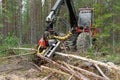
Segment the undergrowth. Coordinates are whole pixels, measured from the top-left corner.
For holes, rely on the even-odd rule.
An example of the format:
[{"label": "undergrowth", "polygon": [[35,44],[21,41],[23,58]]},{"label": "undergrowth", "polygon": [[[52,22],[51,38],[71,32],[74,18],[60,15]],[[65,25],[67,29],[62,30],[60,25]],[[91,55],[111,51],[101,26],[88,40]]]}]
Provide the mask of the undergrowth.
[{"label": "undergrowth", "polygon": [[[120,65],[120,52],[119,54],[120,48],[119,50],[119,45],[115,45],[118,47],[115,47],[115,52],[117,53],[112,53],[112,49],[111,51],[110,46],[102,46],[100,50],[99,51],[95,51],[93,47],[92,47],[86,52],[82,54],[80,54],[80,56],[84,56],[90,58],[98,60],[100,60],[104,61],[109,62],[119,63]],[[10,35],[4,39],[3,38],[3,43],[4,44],[0,45],[0,57],[3,57],[12,55],[23,54],[28,53],[31,51],[21,50],[12,50],[8,48],[19,47],[19,40],[16,36],[12,35]],[[31,48],[36,48],[36,46],[35,45],[25,44],[23,45],[21,45],[21,47],[29,48],[33,47]]]}]

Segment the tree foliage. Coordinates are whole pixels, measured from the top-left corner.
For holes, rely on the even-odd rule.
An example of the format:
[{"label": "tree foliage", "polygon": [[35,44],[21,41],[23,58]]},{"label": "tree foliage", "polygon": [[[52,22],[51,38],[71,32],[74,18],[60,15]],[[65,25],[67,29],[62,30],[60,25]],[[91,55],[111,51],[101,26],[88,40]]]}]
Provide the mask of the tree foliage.
[{"label": "tree foliage", "polygon": [[[32,44],[30,43],[36,44],[39,39],[42,35],[44,31],[46,26],[45,21],[46,17],[54,4],[57,1],[55,0],[45,0],[45,3],[43,7],[41,5],[41,0],[2,0],[2,2],[0,4],[0,21],[1,19],[0,26],[0,41],[3,45],[6,40],[6,39],[10,38],[9,34],[12,35],[14,35],[13,34],[19,39],[19,43],[24,44]],[[77,15],[78,13],[78,9],[81,8],[92,7],[96,10],[94,10],[95,14],[95,27],[101,28],[102,29],[102,33],[100,34],[108,44],[115,43],[120,42],[120,22],[119,24],[120,18],[120,13],[119,15],[120,9],[120,0],[73,0],[75,5],[74,5],[76,9]],[[63,18],[69,22],[67,7],[62,7],[62,9],[59,16]],[[59,31],[62,30],[60,31],[66,32],[68,28],[62,27],[66,25],[62,24],[58,21],[57,20],[55,29]],[[32,3],[30,2],[33,1]],[[14,36],[10,36],[12,37]],[[106,41],[107,40],[109,41]]]}]

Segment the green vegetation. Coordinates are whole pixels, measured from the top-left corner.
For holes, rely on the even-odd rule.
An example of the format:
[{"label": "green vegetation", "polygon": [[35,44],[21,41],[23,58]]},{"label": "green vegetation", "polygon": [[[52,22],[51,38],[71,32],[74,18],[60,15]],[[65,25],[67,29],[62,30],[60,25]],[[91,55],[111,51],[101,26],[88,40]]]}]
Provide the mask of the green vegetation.
[{"label": "green vegetation", "polygon": [[[35,48],[35,47],[31,45],[36,45],[38,41],[42,35],[44,31],[46,26],[45,21],[45,19],[56,0],[52,0],[51,2],[48,0],[46,0],[45,4],[42,8],[40,0],[24,0],[21,2],[22,0],[5,0],[2,2],[0,2],[0,21],[1,19],[0,26],[0,56],[8,56],[11,51],[7,51],[8,48],[15,47],[20,47],[18,46],[25,47],[31,47]],[[77,14],[78,14],[78,9],[81,8],[91,7],[95,9],[95,14],[94,27],[100,28],[101,29],[101,33],[97,35],[98,41],[98,45],[97,43],[98,50],[96,51],[92,48],[85,54],[89,55],[91,58],[95,58],[94,57],[95,52],[105,53],[107,55],[100,58],[101,59],[115,62],[120,61],[119,57],[120,53],[120,12],[120,5],[119,7],[120,0],[76,0],[72,0],[74,1]],[[66,33],[68,31],[65,25],[58,21],[59,22],[56,22],[55,28],[58,32],[60,31]],[[60,12],[60,17],[61,17],[68,21],[69,19],[67,8],[68,7],[62,7],[62,9]],[[25,51],[14,50],[15,54],[23,54],[27,52]]]},{"label": "green vegetation", "polygon": [[[18,38],[17,37],[13,35],[9,35],[9,36],[5,38],[3,43],[4,44],[0,45],[0,54],[1,58],[3,56],[8,56],[9,54],[10,52],[11,54],[11,50],[7,50],[12,47],[17,47],[18,45]],[[1,39],[3,39],[2,36]]]}]

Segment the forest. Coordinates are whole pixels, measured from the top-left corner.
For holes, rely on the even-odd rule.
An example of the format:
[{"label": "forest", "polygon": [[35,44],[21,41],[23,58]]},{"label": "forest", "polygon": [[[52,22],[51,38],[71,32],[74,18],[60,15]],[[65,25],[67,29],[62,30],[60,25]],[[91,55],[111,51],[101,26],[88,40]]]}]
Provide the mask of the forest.
[{"label": "forest", "polygon": [[[94,22],[93,26],[96,28],[100,29],[100,31],[95,37],[97,40],[96,44],[91,47],[86,51],[82,53],[76,50],[77,51],[71,50],[73,49],[68,50],[64,49],[61,53],[70,53],[70,55],[63,55],[58,52],[59,53],[55,53],[60,56],[54,57],[56,58],[52,60],[56,62],[56,64],[67,66],[64,69],[68,70],[68,72],[63,70],[63,71],[52,69],[55,68],[55,64],[45,58],[45,61],[47,60],[48,64],[45,64],[42,68],[42,69],[46,69],[41,72],[41,70],[38,65],[32,63],[32,64],[25,63],[24,59],[25,58],[29,56],[25,54],[31,53],[29,54],[34,53],[37,47],[39,41],[43,36],[47,26],[46,23],[46,18],[50,12],[57,0],[0,0],[0,75],[3,75],[3,76],[0,76],[0,80],[4,80],[3,79],[7,80],[104,80],[103,78],[107,78],[105,80],[120,80],[120,68],[120,31],[120,0],[72,0],[76,11],[76,15],[78,16],[79,12],[79,8],[94,8]],[[87,70],[86,67],[87,66],[83,63],[89,62],[87,63],[90,67],[91,63],[92,63],[96,64],[97,62],[92,61],[88,59],[89,58],[93,59],[93,60],[107,63],[108,62],[112,63],[112,69],[116,68],[109,74],[103,70],[103,74],[107,75],[105,76],[97,76],[98,79],[92,77],[97,74],[100,71],[96,72],[97,71],[92,69],[96,74],[91,74],[88,72],[84,73],[87,74],[87,78],[83,74],[79,73],[78,72],[78,68],[77,69],[75,67],[70,67],[69,63],[67,64],[63,62],[65,59],[65,56],[70,56],[71,58],[71,54],[74,59],[71,61],[71,65],[76,65],[80,68],[84,66],[85,66],[83,69]],[[69,28],[59,20],[58,19],[55,23],[54,30],[58,33],[67,34],[69,30]],[[65,3],[61,8],[59,12],[59,18],[65,19],[67,24],[70,25],[69,21],[70,21],[68,8],[67,7]],[[22,64],[27,64],[27,68],[26,71],[17,71],[17,69],[21,66],[14,67],[16,62],[19,62]],[[9,63],[8,61],[12,62],[10,63],[12,64],[8,66],[9,68],[13,64],[12,68],[16,69],[16,72],[11,72],[11,70],[7,73],[5,72],[4,74],[4,70],[9,71],[5,69],[2,69],[3,64],[5,66]],[[76,59],[76,55],[79,56],[87,58],[87,59],[83,60],[81,57],[80,60],[77,60]],[[104,64],[98,63],[97,69],[99,67],[104,68],[102,67],[106,65]],[[35,66],[37,66],[38,72],[33,68],[33,64]],[[20,55],[18,58],[13,58],[8,56],[17,56]],[[9,77],[11,73],[16,73],[19,75],[13,75]],[[72,73],[73,69],[76,74],[75,75],[71,74]],[[119,71],[118,74],[113,74],[116,72],[114,71]],[[48,74],[48,73],[53,70],[52,74]],[[31,61],[31,58],[26,61],[29,62]],[[48,66],[52,63],[52,68]],[[7,79],[5,79],[5,76],[3,74],[7,75]],[[40,56],[39,57],[43,59],[44,59],[44,57]],[[91,68],[87,71],[91,72]],[[61,48],[64,48],[64,42],[61,43],[63,43],[63,47]],[[32,66],[33,70],[28,65]],[[22,73],[25,73],[24,78]],[[81,63],[82,64],[77,63],[80,61]],[[68,68],[69,70],[70,68],[71,72],[69,72]],[[28,49],[33,49],[32,51]],[[23,55],[25,55],[25,56],[23,59]],[[14,61],[15,59],[16,61],[15,63]],[[22,63],[20,62],[22,61],[24,62]],[[82,75],[82,78],[81,76],[77,75]],[[27,77],[27,79],[23,79]],[[19,58],[21,57],[22,54],[22,58]],[[107,71],[110,73],[109,70]],[[112,77],[108,77],[111,76],[112,74]],[[58,61],[56,61],[57,58]],[[40,70],[41,73],[39,73]],[[62,60],[61,62],[59,61]],[[30,70],[27,69],[29,68]],[[12,70],[15,71],[14,69]],[[54,74],[57,73],[56,75]],[[98,74],[99,75],[102,73]]]}]

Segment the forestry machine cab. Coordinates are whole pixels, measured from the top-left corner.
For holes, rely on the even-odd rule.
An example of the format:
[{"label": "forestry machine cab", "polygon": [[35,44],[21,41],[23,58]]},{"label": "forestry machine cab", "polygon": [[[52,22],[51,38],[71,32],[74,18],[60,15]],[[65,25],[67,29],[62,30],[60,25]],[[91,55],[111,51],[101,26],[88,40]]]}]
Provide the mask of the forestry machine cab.
[{"label": "forestry machine cab", "polygon": [[[94,9],[92,8],[80,8],[79,11],[79,15],[76,15],[76,12],[74,7],[73,0],[57,0],[55,4],[51,10],[49,14],[46,18],[46,29],[42,38],[39,40],[37,50],[37,55],[44,55],[45,57],[52,58],[52,57],[54,54],[54,52],[60,44],[62,40],[63,41],[65,41],[66,40],[75,34],[77,35],[75,39],[77,39],[78,35],[79,35],[84,32],[86,33],[90,33],[90,31],[92,31],[92,35],[94,35],[95,31],[93,30],[96,29],[92,27],[94,15],[93,12]],[[59,14],[61,7],[62,6],[64,5],[68,5],[67,6],[69,13],[69,21],[71,30],[67,33],[69,34],[64,35],[66,36],[61,37],[55,32],[53,28]],[[74,44],[72,45],[76,45],[75,42],[76,44],[76,40],[73,40]]]}]

